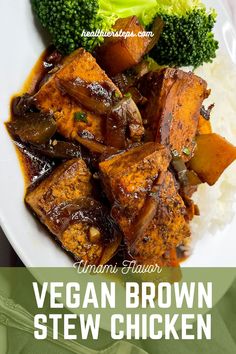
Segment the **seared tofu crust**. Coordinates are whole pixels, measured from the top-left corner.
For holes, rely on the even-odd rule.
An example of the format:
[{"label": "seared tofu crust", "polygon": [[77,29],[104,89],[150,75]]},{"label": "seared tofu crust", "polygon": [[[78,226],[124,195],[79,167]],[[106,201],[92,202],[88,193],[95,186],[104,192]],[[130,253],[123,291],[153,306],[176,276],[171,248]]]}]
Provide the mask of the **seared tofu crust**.
[{"label": "seared tofu crust", "polygon": [[[101,69],[92,55],[81,48],[72,53],[70,56],[66,57],[62,66],[53,75],[40,89],[36,94],[35,99],[39,109],[53,113],[57,122],[58,132],[68,139],[73,138],[76,133],[85,137],[94,139],[99,142],[104,142],[105,118],[97,114],[91,112],[86,109],[60,90],[58,83],[59,79],[72,82],[79,79],[89,84],[97,83],[102,85],[106,84],[112,90],[119,95],[121,94],[119,90],[108,77],[105,72]],[[86,122],[75,120],[75,113],[84,113],[86,116]]]},{"label": "seared tofu crust", "polygon": [[176,150],[183,159],[187,162],[191,157],[195,148],[195,138],[197,131],[201,107],[204,99],[208,97],[209,93],[207,89],[207,84],[204,80],[190,72],[188,73],[178,69],[166,68],[159,71],[147,73],[142,79],[139,84],[139,88],[141,92],[147,99],[147,103],[142,112],[142,116],[147,122],[146,129],[147,127],[146,139],[156,141],[170,148],[171,151]]},{"label": "seared tofu crust", "polygon": [[137,210],[137,203],[140,209],[144,202],[147,192],[151,190],[153,183],[161,170],[167,170],[170,160],[170,156],[168,150],[164,147],[156,143],[150,142],[138,147],[131,149],[124,153],[120,154],[100,163],[99,166],[102,176],[102,178],[106,193],[111,202],[118,204],[125,208],[128,207],[128,209],[131,214]]},{"label": "seared tofu crust", "polygon": [[[132,149],[125,153],[116,156],[99,164],[100,169],[105,189],[109,198],[113,204],[112,215],[118,224],[124,234],[129,254],[140,263],[170,265],[170,251],[177,246],[185,243],[190,234],[189,226],[185,220],[186,211],[183,200],[178,193],[171,173],[167,171],[170,160],[170,156],[167,148],[156,143],[147,143],[140,147]],[[157,211],[144,233],[138,235],[133,231],[139,220],[140,214],[145,206],[146,201],[152,191],[154,183],[162,171],[165,171],[165,177],[161,185],[157,198]]]},{"label": "seared tofu crust", "polygon": [[91,180],[91,174],[87,167],[85,162],[81,159],[72,159],[60,165],[50,176],[45,179],[33,190],[26,194],[26,201],[43,222],[44,223],[46,215],[55,207],[63,202],[67,202],[86,197],[91,196],[92,187],[90,182]]},{"label": "seared tofu crust", "polygon": [[165,180],[160,189],[158,197],[158,204],[156,216],[155,216],[144,234],[136,238],[133,241],[130,247],[130,252],[133,257],[139,259],[142,263],[147,263],[150,258],[155,259],[158,263],[163,265],[168,260],[171,249],[186,243],[190,235],[190,229],[185,219],[186,209],[183,201],[176,189],[173,177],[171,173],[167,172]]},{"label": "seared tofu crust", "polygon": [[[28,192],[26,196],[26,203],[31,208],[41,221],[57,238],[60,242],[63,248],[72,253],[75,259],[82,260],[90,264],[99,264],[105,256],[108,260],[112,257],[119,245],[119,237],[112,239],[110,244],[104,241],[104,237],[108,237],[108,235],[104,235],[97,224],[96,213],[99,213],[100,217],[106,221],[101,205],[92,198],[91,174],[85,163],[82,159],[72,159],[59,166],[49,177],[44,180],[34,189]],[[102,225],[103,230],[105,225]]]}]

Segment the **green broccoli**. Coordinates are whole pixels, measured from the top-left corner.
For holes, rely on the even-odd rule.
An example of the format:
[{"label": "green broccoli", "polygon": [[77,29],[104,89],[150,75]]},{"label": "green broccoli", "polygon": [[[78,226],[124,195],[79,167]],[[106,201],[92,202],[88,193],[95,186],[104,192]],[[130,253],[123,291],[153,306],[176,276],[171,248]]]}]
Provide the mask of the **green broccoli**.
[{"label": "green broccoli", "polygon": [[[86,37],[82,36],[83,30],[88,31],[96,31],[96,29],[106,30],[110,30],[118,17],[111,13],[107,16],[104,16],[102,8],[99,7],[98,0],[31,0],[33,9],[44,28],[50,33],[53,43],[59,51],[64,54],[68,54],[72,52],[80,46],[81,46],[88,50],[92,50],[95,46],[101,42],[101,38]],[[101,5],[106,3],[106,0],[100,0]]]},{"label": "green broccoli", "polygon": [[136,15],[144,26],[150,28],[152,23],[157,16],[162,17],[165,23],[163,32],[157,46],[152,50],[151,55],[160,65],[181,66],[190,66],[197,67],[204,62],[211,62],[214,57],[219,44],[214,38],[212,31],[216,20],[216,15],[214,11],[207,12],[205,7],[200,0],[119,0],[31,0],[33,8],[44,28],[48,30],[56,47],[64,54],[70,53],[80,46],[84,47],[86,50],[91,51],[99,44],[103,41],[102,37],[87,37],[82,35],[83,31],[95,32],[97,30],[110,31],[116,20],[120,18]]},{"label": "green broccoli", "polygon": [[216,56],[216,52],[218,48],[218,43],[215,39],[212,31],[216,20],[216,16],[214,12],[209,13],[204,9],[194,9],[181,16],[168,15],[160,13],[158,14],[163,20],[165,24],[164,26],[164,30],[157,45],[150,54],[151,57],[156,60],[158,64],[162,65],[177,66],[177,67],[184,66],[190,66],[197,68],[205,62],[212,62]]},{"label": "green broccoli", "polygon": [[[216,52],[219,46],[218,42],[214,37],[213,29],[216,21],[217,16],[215,10],[208,11],[201,0],[149,0],[152,4],[152,9],[139,14],[142,20],[145,25],[150,25],[157,16],[161,17],[164,22],[164,28],[161,36],[155,48],[151,51],[150,56],[160,65],[164,65],[177,67],[186,66],[191,66],[195,69],[205,62],[212,62],[216,56]],[[146,0],[140,0],[139,3]]]}]

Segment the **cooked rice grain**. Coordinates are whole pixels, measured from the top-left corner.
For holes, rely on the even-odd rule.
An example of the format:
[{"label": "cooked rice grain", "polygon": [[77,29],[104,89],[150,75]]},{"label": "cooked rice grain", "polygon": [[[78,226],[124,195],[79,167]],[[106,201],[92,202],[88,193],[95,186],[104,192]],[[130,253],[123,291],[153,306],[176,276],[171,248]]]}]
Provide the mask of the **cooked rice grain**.
[{"label": "cooked rice grain", "polygon": [[[211,90],[211,95],[205,102],[205,106],[216,103],[211,115],[211,121],[214,132],[219,133],[236,146],[236,67],[231,63],[227,57],[220,54],[213,64],[207,64],[196,70],[196,74],[203,78],[208,82],[208,86]],[[208,233],[213,234],[222,229],[231,222],[235,214],[236,194],[236,163],[233,163],[224,173],[214,186],[210,188],[206,183],[200,186],[197,193],[193,196],[200,209],[201,216],[195,218],[191,225],[193,236],[193,243],[198,239],[202,237]]]}]

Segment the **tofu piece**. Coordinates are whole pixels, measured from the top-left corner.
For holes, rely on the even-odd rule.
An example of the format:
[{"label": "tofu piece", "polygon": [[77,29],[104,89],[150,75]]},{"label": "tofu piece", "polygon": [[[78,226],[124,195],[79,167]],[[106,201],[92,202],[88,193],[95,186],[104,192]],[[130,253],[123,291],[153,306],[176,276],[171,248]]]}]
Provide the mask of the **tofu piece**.
[{"label": "tofu piece", "polygon": [[[120,95],[120,91],[113,83],[99,66],[92,55],[81,48],[77,50],[69,56],[65,58],[63,65],[40,89],[35,96],[36,102],[39,109],[53,113],[57,122],[58,132],[66,138],[71,139],[77,134],[90,138],[102,143],[104,142],[104,131],[106,123],[104,117],[86,110],[84,107],[76,102],[67,95],[62,93],[59,88],[58,81],[60,79],[67,81],[73,81],[79,78],[88,83],[96,83],[105,84],[112,90]],[[77,121],[74,118],[77,112],[86,113],[87,122]]]},{"label": "tofu piece", "polygon": [[156,216],[155,216],[144,234],[136,238],[133,241],[130,247],[130,254],[136,259],[145,264],[150,258],[159,264],[165,265],[168,260],[170,251],[174,248],[187,243],[190,236],[190,231],[189,226],[185,219],[186,209],[183,201],[177,191],[172,174],[167,172],[165,180],[161,187],[159,194],[158,206]]},{"label": "tofu piece", "polygon": [[127,209],[131,214],[141,208],[144,202],[147,192],[151,190],[152,185],[161,170],[167,170],[170,162],[170,155],[166,148],[156,143],[150,142],[138,147],[130,149],[126,152],[113,157],[100,163],[99,166],[102,176],[102,178],[106,193],[111,202],[118,204]]},{"label": "tofu piece", "polygon": [[132,17],[122,18],[118,19],[113,27],[114,31],[118,32],[121,30],[127,32],[133,32],[135,36],[133,37],[110,37],[106,38],[103,44],[97,48],[96,55],[98,62],[101,66],[111,77],[116,75],[132,67],[140,62],[147,49],[150,39],[146,37],[141,37],[137,34],[144,31],[144,27],[140,24],[136,16],[130,16]]},{"label": "tofu piece", "polygon": [[[142,116],[147,120],[147,134],[146,139],[156,141],[166,146],[171,150],[177,150],[181,157],[186,161],[190,159],[195,148],[195,138],[197,131],[201,107],[204,99],[208,97],[209,93],[207,89],[207,83],[202,79],[191,72],[187,73],[178,69],[166,68],[159,71],[148,73],[142,78],[138,86],[140,91],[148,100],[148,101],[142,112]],[[184,151],[189,151],[189,154],[185,155]]]},{"label": "tofu piece", "polygon": [[[107,242],[109,235],[102,231],[108,230],[106,217],[100,204],[92,198],[91,174],[88,169],[85,163],[82,159],[74,159],[66,162],[58,167],[49,177],[44,180],[34,189],[28,192],[26,196],[26,203],[34,212],[43,224],[47,226],[51,233],[55,235],[57,239],[65,250],[71,253],[76,260],[81,260],[90,264],[100,264],[104,256],[109,260],[115,253],[121,240],[116,236]],[[102,225],[97,224],[100,217],[102,220]],[[89,222],[85,217],[91,215]]]},{"label": "tofu piece", "polygon": [[[100,168],[104,185],[108,196],[113,203],[112,211],[112,215],[118,224],[124,234],[129,254],[139,263],[150,264],[173,265],[173,248],[186,243],[190,235],[189,226],[185,219],[186,209],[183,201],[177,191],[174,180],[171,173],[167,171],[170,160],[170,156],[167,149],[160,145],[155,143],[147,143],[140,147],[132,149],[124,154],[118,155],[106,161],[100,163]],[[154,217],[143,234],[137,236],[133,231],[138,221],[147,199],[151,192],[154,182],[163,171],[165,171],[165,178],[158,193],[158,207]]]},{"label": "tofu piece", "polygon": [[47,215],[53,208],[62,203],[71,201],[82,198],[91,197],[92,190],[91,181],[91,174],[85,163],[82,159],[73,159],[67,161],[61,165],[35,188],[26,195],[26,202],[34,211],[43,223],[47,222]]}]

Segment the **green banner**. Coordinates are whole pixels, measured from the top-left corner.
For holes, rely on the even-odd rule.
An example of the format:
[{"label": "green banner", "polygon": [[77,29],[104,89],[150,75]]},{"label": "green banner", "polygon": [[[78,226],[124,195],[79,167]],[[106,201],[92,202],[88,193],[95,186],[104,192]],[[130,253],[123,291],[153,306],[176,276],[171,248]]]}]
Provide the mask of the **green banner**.
[{"label": "green banner", "polygon": [[0,268],[0,324],[6,328],[7,341],[0,341],[1,354],[40,354],[95,353],[156,353],[220,353],[235,353],[236,327],[235,323],[236,309],[235,301],[236,295],[236,284],[235,280],[236,269],[230,268],[155,268],[144,269],[131,266],[123,268],[82,268],[79,264],[72,268]]}]

